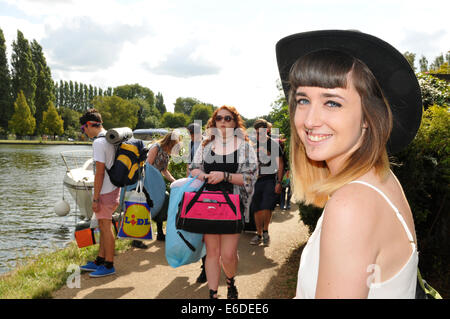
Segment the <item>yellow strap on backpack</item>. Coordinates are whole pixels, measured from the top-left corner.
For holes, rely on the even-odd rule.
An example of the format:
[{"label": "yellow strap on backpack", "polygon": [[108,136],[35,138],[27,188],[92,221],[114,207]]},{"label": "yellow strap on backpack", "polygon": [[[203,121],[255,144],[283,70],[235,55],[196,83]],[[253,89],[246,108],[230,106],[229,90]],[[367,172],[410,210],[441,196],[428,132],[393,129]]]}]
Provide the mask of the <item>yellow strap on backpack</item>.
[{"label": "yellow strap on backpack", "polygon": [[419,270],[418,268],[417,272],[419,281],[419,284],[426,294],[431,296],[434,299],[443,299],[439,293],[424,280],[423,279]]}]

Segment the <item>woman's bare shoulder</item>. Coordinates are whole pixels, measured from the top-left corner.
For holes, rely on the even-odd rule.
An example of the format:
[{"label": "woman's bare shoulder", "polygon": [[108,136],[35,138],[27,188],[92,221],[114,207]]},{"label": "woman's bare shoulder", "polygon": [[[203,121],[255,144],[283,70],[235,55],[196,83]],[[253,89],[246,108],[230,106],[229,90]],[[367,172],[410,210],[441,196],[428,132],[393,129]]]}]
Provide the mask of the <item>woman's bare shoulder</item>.
[{"label": "woman's bare shoulder", "polygon": [[377,211],[379,208],[379,199],[376,192],[370,188],[364,185],[354,183],[350,184],[346,184],[335,192],[326,204],[323,224],[323,228],[346,233],[348,237],[352,237],[370,240],[370,237],[378,220]]}]

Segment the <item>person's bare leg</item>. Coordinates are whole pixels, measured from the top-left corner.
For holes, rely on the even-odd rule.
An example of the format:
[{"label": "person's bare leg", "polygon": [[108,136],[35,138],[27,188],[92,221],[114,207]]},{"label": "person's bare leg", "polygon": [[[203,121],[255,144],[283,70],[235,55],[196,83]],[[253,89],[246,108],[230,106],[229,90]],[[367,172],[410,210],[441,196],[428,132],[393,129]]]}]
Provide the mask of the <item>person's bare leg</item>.
[{"label": "person's bare leg", "polygon": [[[221,269],[220,268],[220,235],[210,234],[205,234],[204,238],[206,249],[205,271],[208,283],[208,288],[213,291],[217,291],[219,283]],[[214,295],[217,297],[217,294]]]},{"label": "person's bare leg", "polygon": [[99,222],[100,231],[101,235],[101,249],[103,253],[104,251],[104,256],[105,260],[109,262],[113,262],[114,258],[115,244],[115,240],[112,228],[111,220],[107,219],[100,219]]},{"label": "person's bare leg", "polygon": [[229,278],[231,278],[235,276],[237,270],[238,260],[238,255],[237,251],[240,235],[241,234],[225,234],[221,236],[220,242],[221,240],[220,252],[222,264],[222,267],[226,276]]}]

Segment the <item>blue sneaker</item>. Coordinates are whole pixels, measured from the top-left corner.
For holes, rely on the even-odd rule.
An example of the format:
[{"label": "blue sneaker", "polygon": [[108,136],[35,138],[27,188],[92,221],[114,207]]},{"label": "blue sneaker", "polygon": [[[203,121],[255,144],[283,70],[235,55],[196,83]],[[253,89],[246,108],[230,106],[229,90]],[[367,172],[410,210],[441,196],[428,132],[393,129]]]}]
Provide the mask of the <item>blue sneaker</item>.
[{"label": "blue sneaker", "polygon": [[88,271],[92,272],[97,270],[99,266],[93,262],[92,261],[88,261],[90,262],[86,262],[88,263],[80,267],[81,270],[84,271]]},{"label": "blue sneaker", "polygon": [[101,265],[99,266],[98,266],[97,270],[89,274],[90,277],[102,277],[110,275],[115,274],[115,268],[113,267],[109,269],[104,266],[105,265]]}]

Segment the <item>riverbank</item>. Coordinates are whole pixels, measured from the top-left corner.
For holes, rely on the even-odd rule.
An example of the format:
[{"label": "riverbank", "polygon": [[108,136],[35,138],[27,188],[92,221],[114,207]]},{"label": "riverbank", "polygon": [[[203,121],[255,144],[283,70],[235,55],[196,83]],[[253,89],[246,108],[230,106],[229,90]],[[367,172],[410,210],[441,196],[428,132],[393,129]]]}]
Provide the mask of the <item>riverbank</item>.
[{"label": "riverbank", "polygon": [[[74,274],[74,269],[68,272],[69,266],[82,264],[96,257],[98,245],[80,249],[73,243],[63,250],[38,256],[8,274],[0,276],[0,299],[16,298],[20,299],[43,298],[69,299],[88,298],[111,299],[121,298],[156,299],[202,299],[208,296],[207,284],[196,284],[196,279],[200,272],[200,262],[176,268],[170,267],[165,258],[165,243],[154,240],[147,241],[148,249],[131,248],[129,240],[116,240],[115,275],[102,278],[91,278],[86,274],[81,274],[78,288],[67,282],[69,277]],[[308,237],[307,228],[301,221],[297,210],[281,211],[277,207],[270,228],[271,242],[269,247],[249,245],[249,241],[254,234],[250,232],[243,233],[239,245],[239,266],[236,280],[240,298],[261,299],[259,298],[278,299],[293,298],[295,293],[299,258]],[[226,285],[222,277],[218,293],[221,298],[226,298]]]},{"label": "riverbank", "polygon": [[[98,249],[98,245],[87,247],[80,250],[75,242],[71,242],[63,249],[52,252],[45,252],[33,257],[28,257],[24,260],[20,261],[16,269],[6,274],[0,275],[0,299],[35,299],[52,298],[53,293],[65,285],[67,280],[74,271],[68,272],[72,265],[80,265],[86,263],[87,260],[95,259]],[[128,250],[131,246],[131,241],[119,240],[116,243],[116,254],[122,253]]]},{"label": "riverbank", "polygon": [[90,141],[58,141],[46,140],[48,141],[40,140],[0,140],[0,144],[7,144],[28,145],[90,145],[93,143]]}]

